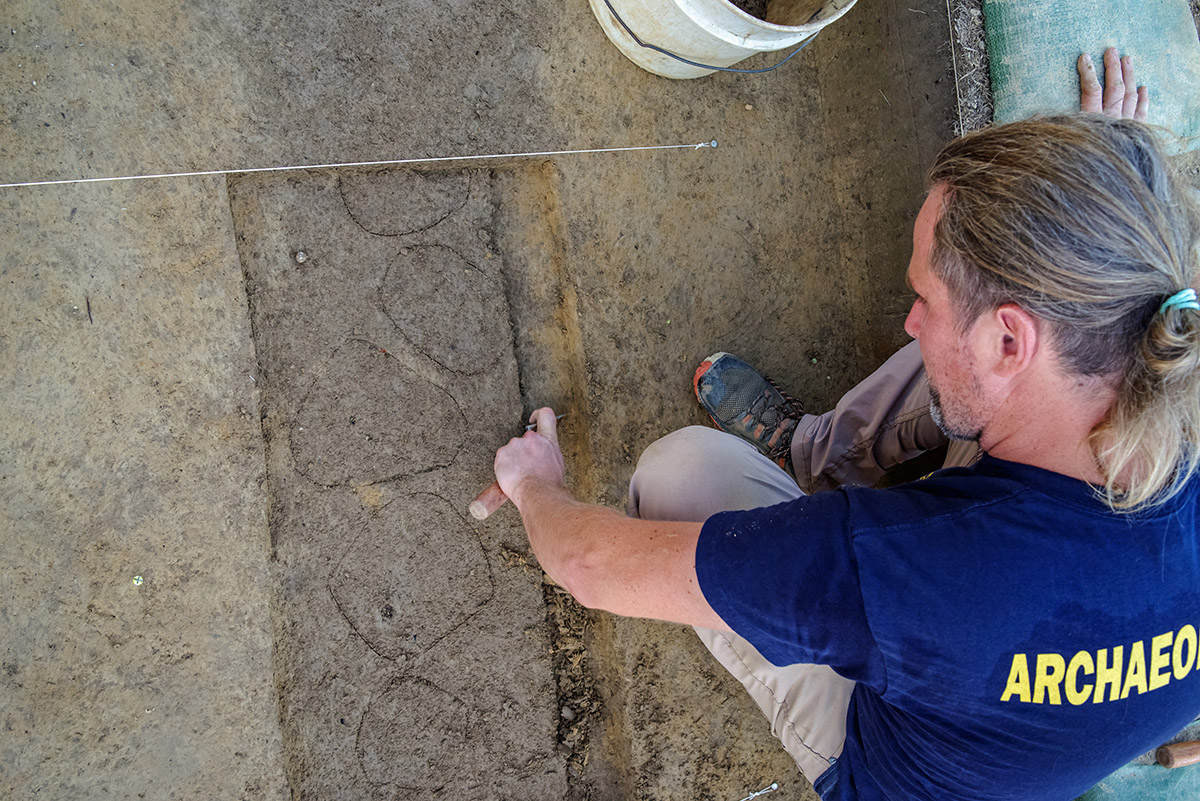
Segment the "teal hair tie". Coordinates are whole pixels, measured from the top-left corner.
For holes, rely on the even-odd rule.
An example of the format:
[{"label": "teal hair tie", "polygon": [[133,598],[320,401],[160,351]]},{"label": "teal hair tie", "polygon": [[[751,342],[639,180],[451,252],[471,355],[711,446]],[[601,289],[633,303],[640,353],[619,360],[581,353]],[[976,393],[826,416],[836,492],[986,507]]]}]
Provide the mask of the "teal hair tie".
[{"label": "teal hair tie", "polygon": [[1163,314],[1172,309],[1190,309],[1200,311],[1200,302],[1197,301],[1197,291],[1189,288],[1178,292],[1168,298],[1160,307],[1159,314]]}]

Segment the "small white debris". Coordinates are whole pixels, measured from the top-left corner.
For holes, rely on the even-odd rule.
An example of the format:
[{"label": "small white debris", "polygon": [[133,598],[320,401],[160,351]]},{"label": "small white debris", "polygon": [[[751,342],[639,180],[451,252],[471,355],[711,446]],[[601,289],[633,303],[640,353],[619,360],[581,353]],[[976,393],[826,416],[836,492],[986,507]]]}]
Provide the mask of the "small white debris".
[{"label": "small white debris", "polygon": [[307,261],[309,257],[307,253],[303,250],[299,250],[295,253],[294,257],[297,264],[303,264]]}]

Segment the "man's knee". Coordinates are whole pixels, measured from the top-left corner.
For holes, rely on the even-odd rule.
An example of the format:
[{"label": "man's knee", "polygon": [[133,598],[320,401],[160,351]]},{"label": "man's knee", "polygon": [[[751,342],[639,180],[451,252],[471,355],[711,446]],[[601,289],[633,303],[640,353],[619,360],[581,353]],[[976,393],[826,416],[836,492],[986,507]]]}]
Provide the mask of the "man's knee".
[{"label": "man's knee", "polygon": [[673,432],[651,444],[641,456],[630,485],[629,514],[647,519],[703,521],[716,512],[759,507],[797,497],[800,493],[793,480],[749,443],[725,432],[701,426],[691,426]]},{"label": "man's knee", "polygon": [[689,426],[671,432],[650,444],[640,456],[635,472],[635,478],[638,474],[649,475],[672,475],[692,467],[701,467],[713,459],[713,454],[722,450],[722,439],[728,436],[716,429],[702,426]]},{"label": "man's knee", "polygon": [[690,481],[692,470],[706,464],[706,450],[704,443],[713,434],[720,434],[716,430],[697,426],[690,426],[670,433],[650,444],[640,456],[630,483],[629,502],[629,515],[649,519],[665,519],[660,516],[670,508],[681,507],[686,504],[685,494],[687,486],[696,482]]}]

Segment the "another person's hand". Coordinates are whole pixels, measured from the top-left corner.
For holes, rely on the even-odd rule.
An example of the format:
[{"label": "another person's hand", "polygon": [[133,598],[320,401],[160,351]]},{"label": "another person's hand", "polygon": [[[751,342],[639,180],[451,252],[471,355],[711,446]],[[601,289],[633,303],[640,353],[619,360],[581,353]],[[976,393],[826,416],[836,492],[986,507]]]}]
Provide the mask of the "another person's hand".
[{"label": "another person's hand", "polygon": [[1105,85],[1101,88],[1093,61],[1087,53],[1080,56],[1077,63],[1081,86],[1081,110],[1085,112],[1103,113],[1109,117],[1146,121],[1149,101],[1148,91],[1145,86],[1137,87],[1131,56],[1120,58],[1116,47],[1110,47],[1104,53]]},{"label": "another person's hand", "polygon": [[496,478],[502,490],[519,508],[521,504],[521,486],[528,479],[534,478],[555,485],[562,486],[564,482],[564,461],[557,439],[557,423],[554,411],[547,407],[536,410],[531,416],[530,422],[535,424],[535,429],[527,431],[522,437],[513,439],[497,451],[494,463]]}]

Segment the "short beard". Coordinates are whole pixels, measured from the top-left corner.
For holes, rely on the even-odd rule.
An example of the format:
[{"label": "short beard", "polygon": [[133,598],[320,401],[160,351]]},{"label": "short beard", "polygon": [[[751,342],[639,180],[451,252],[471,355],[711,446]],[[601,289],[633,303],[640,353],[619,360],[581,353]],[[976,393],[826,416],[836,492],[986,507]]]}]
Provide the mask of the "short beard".
[{"label": "short beard", "polygon": [[964,426],[960,427],[947,422],[940,392],[930,384],[930,410],[932,419],[941,431],[951,440],[970,442],[979,442],[982,435],[982,429],[970,429]]}]

